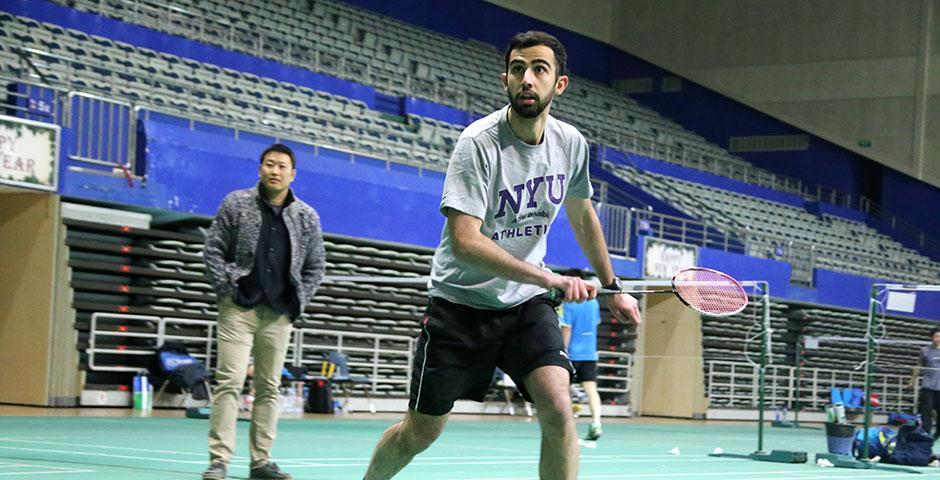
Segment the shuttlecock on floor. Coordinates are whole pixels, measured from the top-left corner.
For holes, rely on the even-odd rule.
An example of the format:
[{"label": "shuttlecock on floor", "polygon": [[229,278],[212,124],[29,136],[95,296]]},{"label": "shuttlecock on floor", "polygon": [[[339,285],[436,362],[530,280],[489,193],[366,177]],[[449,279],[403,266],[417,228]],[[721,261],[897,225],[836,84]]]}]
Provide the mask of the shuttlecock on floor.
[{"label": "shuttlecock on floor", "polygon": [[719,447],[713,450],[712,454],[721,454],[723,453],[723,449]]},{"label": "shuttlecock on floor", "polygon": [[679,447],[675,447],[668,452],[671,455],[681,455]]},{"label": "shuttlecock on floor", "polygon": [[824,458],[820,458],[819,460],[818,458],[816,463],[818,467],[834,467],[834,464],[830,462],[830,461]]}]

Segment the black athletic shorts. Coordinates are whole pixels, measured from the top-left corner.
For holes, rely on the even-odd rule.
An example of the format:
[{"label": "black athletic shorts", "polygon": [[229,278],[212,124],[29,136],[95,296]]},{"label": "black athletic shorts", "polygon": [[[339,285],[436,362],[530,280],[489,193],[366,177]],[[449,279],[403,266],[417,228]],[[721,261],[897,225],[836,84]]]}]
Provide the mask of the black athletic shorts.
[{"label": "black athletic shorts", "polygon": [[494,370],[497,366],[510,376],[526,400],[531,401],[523,380],[532,371],[542,366],[555,365],[573,373],[571,362],[567,358],[555,308],[556,304],[545,295],[540,295],[512,308],[501,310],[478,309],[433,297],[429,301],[425,316],[421,323],[422,330],[415,348],[409,407],[427,415],[442,415],[450,412],[456,400],[465,399],[482,402],[492,382]]},{"label": "black athletic shorts", "polygon": [[587,381],[597,381],[598,371],[597,361],[572,361],[574,369],[574,382],[579,383]]}]

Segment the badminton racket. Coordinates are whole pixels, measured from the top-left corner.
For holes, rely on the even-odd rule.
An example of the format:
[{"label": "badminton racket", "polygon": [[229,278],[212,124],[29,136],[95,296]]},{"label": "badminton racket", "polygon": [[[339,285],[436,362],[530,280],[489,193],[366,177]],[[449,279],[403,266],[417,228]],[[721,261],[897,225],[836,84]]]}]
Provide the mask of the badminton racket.
[{"label": "badminton racket", "polygon": [[[599,289],[596,295],[633,294],[658,294],[669,293],[674,294],[688,307],[702,314],[721,317],[733,315],[740,312],[747,306],[748,300],[746,292],[740,283],[731,276],[719,271],[700,267],[693,267],[680,270],[673,276],[671,289],[653,290],[631,290]],[[564,297],[563,293],[554,289],[551,293],[553,299],[560,300]]]}]

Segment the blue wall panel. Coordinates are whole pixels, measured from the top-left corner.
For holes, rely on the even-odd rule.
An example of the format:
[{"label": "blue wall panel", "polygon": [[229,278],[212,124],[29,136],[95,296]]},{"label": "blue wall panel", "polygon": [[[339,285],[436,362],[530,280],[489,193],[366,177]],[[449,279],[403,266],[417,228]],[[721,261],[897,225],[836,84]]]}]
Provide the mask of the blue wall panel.
[{"label": "blue wall panel", "polygon": [[924,231],[935,238],[940,239],[940,207],[940,189],[915,179],[902,173],[884,168],[885,172],[882,187],[882,204],[890,211],[901,218],[917,225]]},{"label": "blue wall panel", "polygon": [[[325,230],[332,233],[433,247],[437,245],[445,219],[438,210],[444,175],[438,172],[423,172],[420,176],[414,167],[402,166],[388,169],[384,162],[358,158],[352,163],[347,153],[321,148],[316,156],[311,145],[293,144],[297,158],[298,176],[293,186],[298,197],[313,205],[321,215]],[[226,129],[197,126],[193,129],[165,117],[144,122],[149,179],[146,187],[128,188],[125,179],[62,171],[62,194],[84,198],[212,216],[226,194],[233,190],[253,186],[258,178],[258,155],[274,140],[261,136],[243,136],[237,139]],[[589,267],[569,226],[564,209],[548,235],[549,251],[545,261],[551,265]],[[636,273],[633,261],[621,260],[616,262],[618,274],[629,275]]]},{"label": "blue wall panel", "polygon": [[[293,187],[297,195],[315,207],[320,213],[326,230],[333,233],[428,246],[436,244],[444,220],[437,210],[442,183],[439,176],[423,177],[412,171],[387,171],[384,163],[374,164],[357,159],[356,163],[350,162],[348,154],[322,149],[315,156],[313,147],[308,145],[294,145],[297,149],[298,175]],[[254,185],[258,176],[258,155],[270,143],[231,138],[215,133],[185,130],[177,126],[147,121],[149,159],[152,183],[166,185],[169,190],[167,199],[175,210],[211,215],[229,191]],[[200,189],[191,189],[191,185],[201,185]]]},{"label": "blue wall panel", "polygon": [[[835,305],[864,310],[868,310],[871,288],[874,283],[895,283],[839,272],[835,272],[822,269],[816,269],[815,274],[816,296],[809,301],[830,305]],[[913,314],[901,314],[936,320],[940,320],[940,292],[917,293],[916,308]]]},{"label": "blue wall panel", "polygon": [[438,120],[453,124],[465,126],[472,122],[472,117],[468,112],[455,108],[439,104],[423,99],[412,97],[405,97],[403,103],[404,115],[415,115],[432,118]]},{"label": "blue wall panel", "polygon": [[863,212],[823,202],[807,201],[806,206],[807,211],[819,215],[829,215],[836,216],[864,223],[869,220],[869,216]]},{"label": "blue wall panel", "polygon": [[763,280],[768,282],[771,295],[774,297],[789,298],[791,268],[789,264],[773,260],[754,257],[707,248],[699,248],[698,266],[710,268],[724,272],[739,280]]}]

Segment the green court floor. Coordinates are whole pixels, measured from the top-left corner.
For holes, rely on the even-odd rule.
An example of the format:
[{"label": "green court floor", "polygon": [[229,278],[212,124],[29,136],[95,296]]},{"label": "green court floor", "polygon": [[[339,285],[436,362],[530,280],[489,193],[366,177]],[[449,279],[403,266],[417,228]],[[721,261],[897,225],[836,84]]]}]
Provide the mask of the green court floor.
[{"label": "green court floor", "polygon": [[[0,478],[85,479],[197,479],[206,464],[206,421],[174,418],[0,417]],[[880,471],[821,468],[813,464],[789,465],[707,457],[717,446],[728,452],[749,452],[755,448],[755,425],[656,425],[637,423],[606,424],[605,434],[595,448],[582,448],[581,479],[730,479],[735,480],[782,479],[940,478],[940,469],[924,468],[922,475]],[[401,479],[441,480],[494,479],[511,480],[537,479],[539,432],[537,423],[521,421],[462,421],[454,418],[439,441],[399,475]],[[298,479],[360,479],[375,441],[391,420],[316,419],[298,420],[282,420],[275,452],[277,462]],[[821,431],[782,429],[768,429],[767,448],[803,450],[812,454],[826,447]],[[239,452],[231,467],[232,478],[247,478],[247,423],[239,422]],[[668,453],[678,446],[679,456]]]}]

